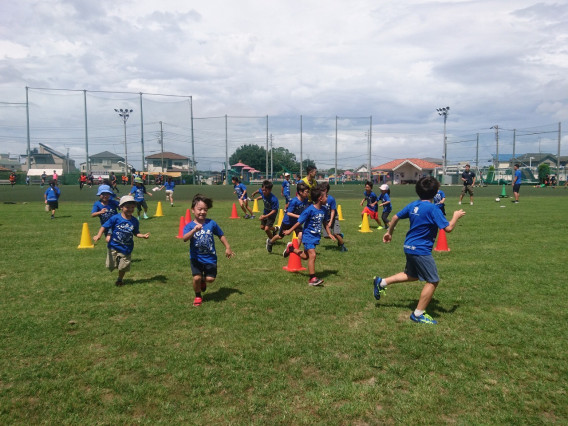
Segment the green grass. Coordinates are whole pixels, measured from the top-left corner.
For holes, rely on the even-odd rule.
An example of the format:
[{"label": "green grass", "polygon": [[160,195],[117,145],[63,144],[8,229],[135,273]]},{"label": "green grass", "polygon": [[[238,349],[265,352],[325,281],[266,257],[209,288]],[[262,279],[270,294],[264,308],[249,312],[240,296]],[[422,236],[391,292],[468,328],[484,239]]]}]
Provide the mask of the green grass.
[{"label": "green grass", "polygon": [[[402,244],[409,222],[401,220],[391,245],[380,243],[383,232],[358,233],[362,187],[331,187],[346,220],[341,223],[349,252],[340,254],[327,239],[318,248],[317,273],[326,280],[323,288],[309,288],[307,274],[283,272],[282,244],[275,245],[272,256],[264,248],[265,237],[255,221],[229,220],[234,195],[229,187],[181,187],[176,190],[176,207],[165,204],[163,192],[149,200],[152,215],[161,199],[165,216],[141,222],[141,232],[151,232],[150,240],[136,239],[132,267],[123,288],[114,287],[115,274],[104,270],[106,246],[100,242],[94,249],[78,249],[83,221],[94,235],[99,221],[89,217],[94,191],[65,186],[55,221],[43,209],[41,188],[0,187],[0,350],[0,423],[100,424],[135,423],[247,424],[508,423],[568,423],[566,315],[566,213],[568,191],[522,187],[520,205],[494,201],[501,187],[477,188],[475,206],[464,205],[467,214],[447,239],[451,252],[434,252],[442,280],[428,311],[440,324],[434,327],[415,324],[408,319],[421,290],[421,283],[393,285],[378,303],[372,297],[372,276],[393,274],[405,268]],[[220,223],[237,257],[219,260],[219,277],[205,294],[203,307],[193,308],[187,244],[176,238],[180,218],[197,190],[216,200],[209,216]],[[412,187],[394,187],[391,194],[395,212],[414,198]],[[459,188],[446,188],[448,215],[457,207]]]}]

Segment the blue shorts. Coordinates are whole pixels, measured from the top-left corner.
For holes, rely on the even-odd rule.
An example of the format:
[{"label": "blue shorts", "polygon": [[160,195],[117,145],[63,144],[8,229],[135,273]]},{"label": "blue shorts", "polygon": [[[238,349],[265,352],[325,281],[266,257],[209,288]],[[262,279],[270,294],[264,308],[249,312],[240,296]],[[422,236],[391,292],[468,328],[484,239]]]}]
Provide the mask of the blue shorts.
[{"label": "blue shorts", "polygon": [[312,237],[312,235],[304,233],[303,232],[302,239],[302,243],[304,247],[304,251],[305,250],[315,249],[318,244],[319,246],[320,238],[316,238]]},{"label": "blue shorts", "polygon": [[405,253],[407,261],[404,273],[405,272],[408,276],[430,283],[437,283],[440,281],[436,265],[432,255],[417,255]]},{"label": "blue shorts", "polygon": [[216,278],[217,272],[217,264],[203,263],[193,259],[190,259],[191,269],[193,276],[199,275],[203,277],[211,277]]},{"label": "blue shorts", "polygon": [[291,198],[290,195],[284,195],[285,200],[285,204],[288,204],[289,203]]}]

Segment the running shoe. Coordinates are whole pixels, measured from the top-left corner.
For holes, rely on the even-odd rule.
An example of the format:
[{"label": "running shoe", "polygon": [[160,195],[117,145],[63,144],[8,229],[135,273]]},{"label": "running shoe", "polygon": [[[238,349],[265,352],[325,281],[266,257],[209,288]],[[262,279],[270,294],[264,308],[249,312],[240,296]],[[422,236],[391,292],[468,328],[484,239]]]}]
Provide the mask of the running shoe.
[{"label": "running shoe", "polygon": [[289,257],[289,256],[293,251],[294,247],[292,242],[289,242],[286,247],[283,253],[283,257]]},{"label": "running shoe", "polygon": [[271,253],[272,251],[272,244],[270,239],[268,238],[267,237],[266,244],[266,249],[268,253]]},{"label": "running shoe", "polygon": [[431,316],[426,313],[423,313],[423,314],[419,316],[415,316],[414,312],[410,315],[410,319],[415,322],[420,323],[435,325],[437,324],[437,321],[432,318]]},{"label": "running shoe", "polygon": [[202,302],[202,298],[200,297],[195,297],[193,304],[194,307],[198,307],[201,306]]},{"label": "running shoe", "polygon": [[374,296],[376,300],[380,300],[381,296],[381,295],[385,295],[386,292],[386,288],[381,288],[380,285],[381,281],[382,283],[382,278],[380,277],[375,276],[373,282],[374,292]]},{"label": "running shoe", "polygon": [[322,285],[324,281],[323,280],[316,277],[313,277],[313,278],[309,280],[309,285],[312,286],[320,286]]}]

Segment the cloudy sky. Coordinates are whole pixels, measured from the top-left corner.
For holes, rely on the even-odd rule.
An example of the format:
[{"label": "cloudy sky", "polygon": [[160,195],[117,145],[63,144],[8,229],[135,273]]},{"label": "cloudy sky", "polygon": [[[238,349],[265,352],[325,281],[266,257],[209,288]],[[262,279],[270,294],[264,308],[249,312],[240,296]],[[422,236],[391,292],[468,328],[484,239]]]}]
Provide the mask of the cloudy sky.
[{"label": "cloudy sky", "polygon": [[[25,87],[192,95],[194,117],[238,116],[304,117],[373,117],[373,165],[403,156],[442,157],[443,121],[436,112],[436,107],[451,106],[448,122],[448,141],[460,141],[482,132],[483,156],[496,151],[487,146],[495,140],[490,126],[497,124],[504,130],[502,152],[509,152],[507,129],[556,129],[558,122],[568,121],[568,3],[559,1],[507,0],[460,1],[294,0],[187,1],[29,0],[2,0],[0,19],[0,102],[25,102]],[[555,152],[555,134],[543,133],[542,137],[527,139],[527,151],[540,149]],[[351,142],[365,138],[369,123],[355,120]],[[274,141],[297,151],[298,144],[284,136]],[[0,136],[15,131],[0,118]],[[0,112],[6,117],[15,110],[0,103]],[[454,146],[453,159],[469,159],[471,152],[460,156]],[[197,148],[196,156],[205,157],[204,148]],[[36,104],[54,102],[36,97]],[[4,137],[1,152],[9,151]],[[353,162],[364,163],[364,158],[353,158]],[[342,152],[353,149],[348,142]],[[317,158],[318,150],[306,155]]]}]

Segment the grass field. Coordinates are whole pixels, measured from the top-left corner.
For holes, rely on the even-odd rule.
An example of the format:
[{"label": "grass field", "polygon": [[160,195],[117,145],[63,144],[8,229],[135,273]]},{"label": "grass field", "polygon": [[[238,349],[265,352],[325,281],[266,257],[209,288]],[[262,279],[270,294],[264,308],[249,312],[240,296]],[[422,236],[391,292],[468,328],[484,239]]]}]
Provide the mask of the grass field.
[{"label": "grass field", "polygon": [[[283,244],[276,245],[269,256],[257,221],[229,219],[234,196],[230,187],[178,187],[175,207],[169,207],[162,192],[148,199],[152,215],[161,199],[165,216],[141,222],[141,232],[151,232],[150,240],[136,239],[132,267],[124,287],[114,287],[115,274],[104,270],[105,244],[100,243],[93,249],[78,249],[83,221],[94,235],[100,223],[89,216],[96,190],[65,186],[55,221],[43,210],[43,189],[1,186],[0,191],[0,424],[158,424],[376,424],[380,423],[541,424],[568,424],[568,386],[566,260],[568,191],[522,187],[518,206],[506,199],[496,204],[501,187],[478,188],[474,206],[464,205],[467,214],[447,239],[451,252],[434,252],[442,280],[428,311],[440,323],[436,326],[419,325],[408,320],[422,287],[420,283],[393,285],[378,303],[372,296],[372,276],[387,276],[405,268],[402,245],[409,221],[401,221],[390,245],[380,243],[383,232],[358,233],[362,187],[331,187],[346,220],[341,223],[349,251],[341,254],[328,239],[319,246],[316,270],[326,283],[322,289],[307,286],[308,274],[284,272]],[[209,289],[200,308],[194,308],[187,245],[175,237],[192,195],[199,190],[216,200],[208,215],[220,224],[237,256],[230,260],[220,257],[218,279]],[[415,198],[412,187],[394,187],[391,194],[395,212]],[[448,216],[456,208],[459,188],[446,188]]]}]

